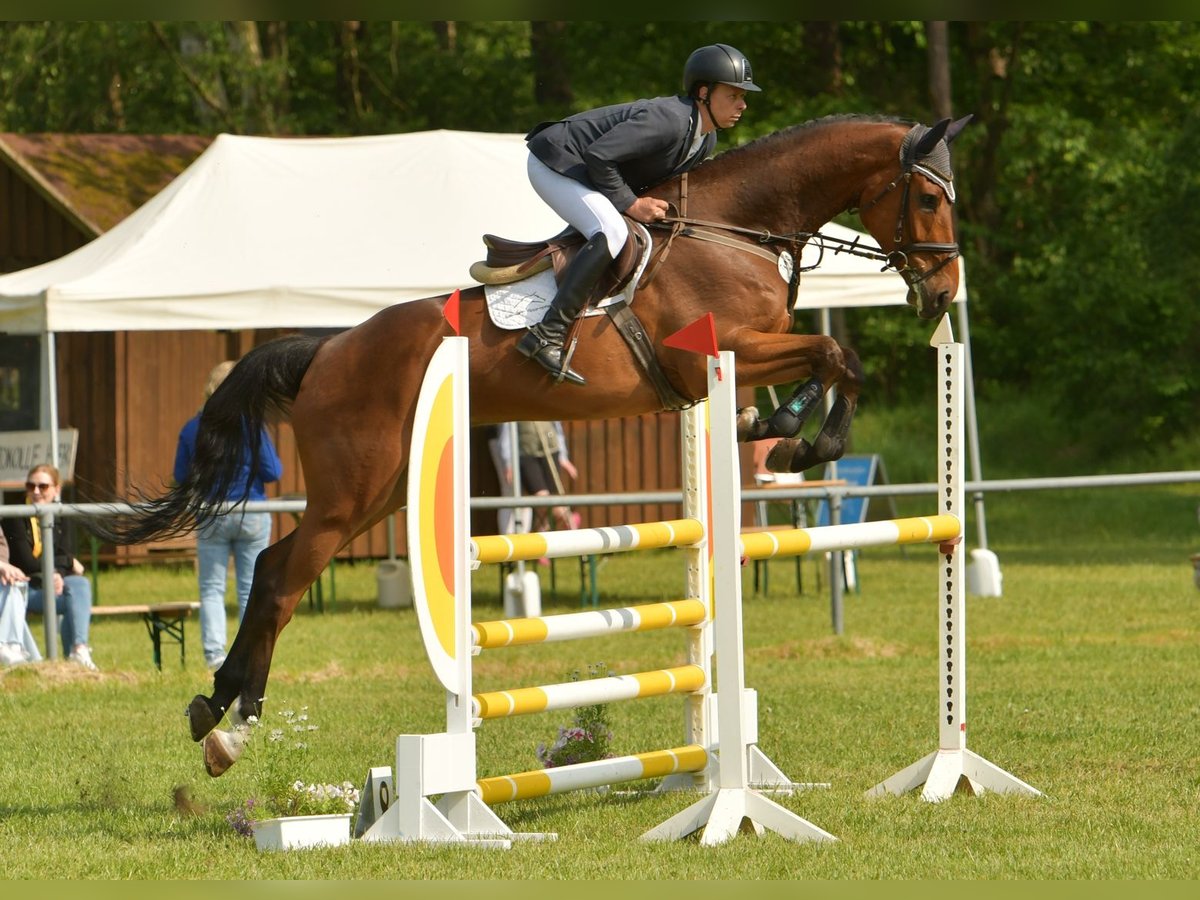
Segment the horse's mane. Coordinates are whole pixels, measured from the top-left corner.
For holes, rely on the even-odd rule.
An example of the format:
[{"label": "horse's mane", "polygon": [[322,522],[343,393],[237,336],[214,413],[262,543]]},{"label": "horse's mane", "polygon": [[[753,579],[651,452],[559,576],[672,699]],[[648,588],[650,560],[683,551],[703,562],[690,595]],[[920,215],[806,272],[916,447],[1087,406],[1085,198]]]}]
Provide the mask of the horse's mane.
[{"label": "horse's mane", "polygon": [[747,143],[724,151],[704,163],[705,167],[721,163],[732,162],[736,163],[744,154],[753,154],[773,149],[776,145],[805,137],[824,128],[850,123],[916,125],[915,121],[900,117],[875,114],[841,113],[828,115],[793,125],[759,137]]}]

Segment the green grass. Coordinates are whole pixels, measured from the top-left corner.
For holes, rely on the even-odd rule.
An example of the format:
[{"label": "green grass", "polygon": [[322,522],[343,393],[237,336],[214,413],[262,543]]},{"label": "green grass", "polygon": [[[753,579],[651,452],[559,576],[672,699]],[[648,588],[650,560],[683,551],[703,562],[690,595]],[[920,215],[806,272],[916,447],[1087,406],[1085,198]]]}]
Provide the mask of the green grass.
[{"label": "green grass", "polygon": [[[1200,622],[1188,554],[1198,551],[1195,486],[1011,495],[989,500],[989,532],[1004,573],[1004,597],[968,601],[968,747],[1044,792],[1042,798],[988,795],[928,804],[915,795],[867,801],[863,792],[936,747],[938,621],[932,604],[933,558],[928,547],[863,551],[857,562],[862,592],[846,595],[844,635],[831,635],[828,595],[815,589],[816,562],[805,561],[806,594],[796,597],[792,561],[773,562],[770,596],[754,596],[744,569],[746,679],[759,692],[761,749],[795,781],[831,783],[779,801],[840,839],[828,846],[743,835],[721,847],[641,843],[638,836],[693,801],[686,795],[566,795],[502,805],[496,811],[516,831],[556,831],[558,841],[497,851],[354,843],[348,848],[263,855],[226,825],[223,816],[253,791],[253,766],[246,759],[219,780],[204,775],[199,748],[188,739],[183,708],[194,692],[209,689],[193,620],[186,668],[169,647],[161,675],[150,664],[149,641],[136,619],[98,620],[92,625],[98,677],[59,662],[0,673],[0,853],[7,878],[524,879],[1194,879],[1200,870],[1200,656]],[[442,730],[443,698],[432,682],[411,612],[377,609],[373,565],[338,565],[336,604],[320,615],[303,603],[278,644],[266,709],[305,704],[318,726],[308,775],[361,783],[371,766],[393,765],[395,735]],[[486,653],[475,661],[477,691],[558,681],[596,661],[618,674],[682,662],[681,635],[661,632]],[[607,558],[599,571],[604,605],[678,598],[684,584],[677,550]],[[478,731],[480,776],[534,768],[536,743],[551,740],[571,716],[564,712],[486,723]],[[618,754],[674,745],[682,736],[677,698],[609,704]],[[105,604],[193,596],[190,569],[105,570],[100,589]],[[486,566],[476,574],[476,620],[500,616],[498,570]],[[547,613],[578,609],[578,567],[558,562],[559,600],[543,599]],[[172,800],[175,786],[186,785],[204,813],[181,815]]]}]

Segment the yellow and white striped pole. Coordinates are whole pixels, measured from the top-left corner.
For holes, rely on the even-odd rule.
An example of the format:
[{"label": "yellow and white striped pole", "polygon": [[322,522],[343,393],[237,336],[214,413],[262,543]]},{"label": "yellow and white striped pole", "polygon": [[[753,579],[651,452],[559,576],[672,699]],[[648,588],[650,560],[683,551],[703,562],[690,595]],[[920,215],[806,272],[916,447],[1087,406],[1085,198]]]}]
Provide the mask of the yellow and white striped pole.
[{"label": "yellow and white striped pole", "polygon": [[802,555],[808,553],[905,544],[940,542],[957,538],[962,532],[961,521],[957,515],[947,514],[871,522],[758,532],[741,535],[742,556],[750,560]]},{"label": "yellow and white striped pole", "polygon": [[698,744],[572,765],[485,778],[477,781],[483,802],[489,805],[569,791],[637,780],[665,777],[677,774],[700,772],[708,766],[709,753]]},{"label": "yellow and white striped pole", "polygon": [[542,558],[559,558],[683,546],[699,542],[704,536],[703,524],[691,518],[669,521],[538,533],[479,536],[471,537],[471,558],[474,563],[497,563],[532,560]]},{"label": "yellow and white striped pole", "polygon": [[538,617],[477,622],[472,625],[474,646],[485,649],[595,637],[602,635],[696,625],[704,622],[707,612],[704,601],[699,599],[685,599],[651,604]]},{"label": "yellow and white striped pole", "polygon": [[482,720],[579,707],[615,701],[698,691],[707,686],[707,677],[703,668],[694,664],[639,673],[499,691],[482,692],[472,696],[472,715]]}]

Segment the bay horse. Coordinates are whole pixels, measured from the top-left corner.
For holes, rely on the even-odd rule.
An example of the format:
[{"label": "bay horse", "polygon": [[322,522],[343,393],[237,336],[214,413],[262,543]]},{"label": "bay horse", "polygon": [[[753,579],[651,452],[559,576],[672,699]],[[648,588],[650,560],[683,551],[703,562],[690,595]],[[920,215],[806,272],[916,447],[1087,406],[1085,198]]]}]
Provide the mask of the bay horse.
[{"label": "bay horse", "polygon": [[[772,254],[744,252],[745,245],[793,251],[796,272],[804,242],[822,240],[817,229],[843,211],[854,210],[880,247],[876,255],[908,282],[908,301],[924,320],[945,314],[959,284],[949,144],[971,117],[930,126],[882,117],[834,116],[787,128],[722,154],[647,191],[681,211],[668,226],[697,226],[726,233],[724,242],[673,237],[670,252],[636,295],[633,306],[663,373],[676,393],[691,403],[705,396],[707,371],[702,356],[662,345],[664,339],[711,311],[719,347],[736,352],[736,381],[741,387],[803,382],[790,399],[764,421],[751,409],[739,413],[739,440],[783,437],[768,460],[772,469],[798,471],[841,457],[863,380],[858,356],[828,336],[791,333],[793,291]],[[122,519],[93,519],[88,525],[101,538],[118,543],[135,543],[190,532],[222,512],[209,499],[227,496],[248,435],[257,434],[269,416],[290,416],[307,491],[307,508],[296,529],[260,553],[248,605],[225,662],[215,673],[212,696],[197,695],[187,708],[192,739],[203,743],[206,770],[215,778],[235,763],[242,750],[242,723],[260,713],[275,644],[302,596],[342,547],[406,503],[406,471],[418,392],[428,361],[451,328],[442,313],[450,294],[388,307],[354,328],[325,338],[294,335],[263,344],[243,357],[203,408],[193,468],[183,481]],[[573,364],[590,377],[586,386],[558,384],[538,365],[514,351],[519,331],[502,330],[491,324],[479,286],[460,291],[459,333],[469,339],[471,423],[620,417],[658,411],[664,404],[608,317],[583,318]],[[837,386],[836,400],[812,443],[797,435],[827,390]],[[233,730],[218,728],[228,713]],[[669,237],[655,228],[656,246]]]}]

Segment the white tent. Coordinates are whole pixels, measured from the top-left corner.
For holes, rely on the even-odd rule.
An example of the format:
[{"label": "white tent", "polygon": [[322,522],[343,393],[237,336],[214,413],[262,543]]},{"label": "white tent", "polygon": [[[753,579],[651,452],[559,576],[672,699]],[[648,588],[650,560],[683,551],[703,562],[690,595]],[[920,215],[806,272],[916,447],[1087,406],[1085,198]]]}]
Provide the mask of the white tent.
[{"label": "white tent", "polygon": [[59,260],[0,277],[0,330],[16,333],[290,327],[342,327],[354,325],[388,304],[440,294],[472,282],[466,269],[483,254],[482,233],[489,231],[520,239],[548,238],[564,225],[535,195],[525,175],[526,148],[521,135],[434,131],[359,138],[287,139],[221,135],[164,190],[104,235]]}]

